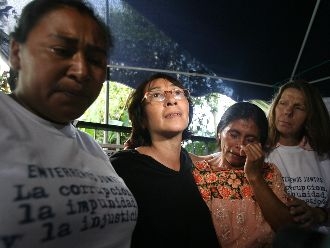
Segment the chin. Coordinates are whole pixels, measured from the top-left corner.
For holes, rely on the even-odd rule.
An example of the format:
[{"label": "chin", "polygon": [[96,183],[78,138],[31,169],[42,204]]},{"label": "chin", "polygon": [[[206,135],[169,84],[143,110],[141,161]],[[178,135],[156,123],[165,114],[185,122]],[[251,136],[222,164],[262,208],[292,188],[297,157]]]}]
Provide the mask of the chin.
[{"label": "chin", "polygon": [[245,160],[244,162],[236,160],[237,159],[228,159],[227,162],[231,167],[236,168],[243,168],[244,166]]},{"label": "chin", "polygon": [[62,124],[67,124],[79,118],[82,115],[73,114],[69,114],[71,115],[65,115],[49,116],[48,118],[49,120],[55,123]]}]

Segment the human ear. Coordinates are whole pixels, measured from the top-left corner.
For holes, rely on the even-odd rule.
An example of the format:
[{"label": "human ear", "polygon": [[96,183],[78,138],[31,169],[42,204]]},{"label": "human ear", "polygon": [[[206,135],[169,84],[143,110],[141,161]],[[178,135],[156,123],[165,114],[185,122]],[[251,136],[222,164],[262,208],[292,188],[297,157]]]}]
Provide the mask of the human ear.
[{"label": "human ear", "polygon": [[11,68],[16,71],[20,69],[20,56],[19,56],[21,44],[16,41],[17,40],[12,39],[10,43],[10,51],[9,60]]}]

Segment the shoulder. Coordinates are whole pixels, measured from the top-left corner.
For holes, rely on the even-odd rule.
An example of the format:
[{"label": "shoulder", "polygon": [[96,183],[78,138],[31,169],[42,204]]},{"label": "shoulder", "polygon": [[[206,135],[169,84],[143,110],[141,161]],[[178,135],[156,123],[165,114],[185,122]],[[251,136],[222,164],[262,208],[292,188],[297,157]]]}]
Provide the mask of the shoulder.
[{"label": "shoulder", "polygon": [[14,101],[9,95],[4,93],[0,91],[0,110],[2,115],[7,114],[12,114],[13,111],[17,111],[12,109],[15,108],[15,106],[20,105]]},{"label": "shoulder", "polygon": [[152,161],[153,161],[150,157],[143,154],[141,154],[134,149],[128,149],[126,150],[121,150],[116,152],[110,156],[110,161],[112,165],[115,170],[124,180],[127,184],[126,180],[137,180],[142,174],[147,175],[146,170],[147,171],[151,168],[155,167]]},{"label": "shoulder", "polygon": [[277,178],[280,177],[281,177],[281,173],[277,166],[273,163],[269,162],[265,162],[263,168],[264,177],[266,180],[267,181],[272,181]]},{"label": "shoulder", "polygon": [[204,172],[211,171],[211,170],[210,166],[206,160],[201,160],[197,161],[194,161],[193,163],[193,167],[194,171]]},{"label": "shoulder", "polygon": [[81,145],[86,147],[88,150],[92,148],[95,149],[99,150],[102,149],[100,145],[99,145],[95,139],[88,134],[82,131],[81,131],[72,125],[71,126],[71,127],[73,131],[70,132],[74,133],[73,132],[77,133],[75,134],[77,138],[81,144]]},{"label": "shoulder", "polygon": [[137,156],[139,153],[134,149],[124,149],[126,150],[121,150],[116,152],[111,155],[110,160],[115,160],[129,158]]},{"label": "shoulder", "polygon": [[278,170],[277,166],[273,163],[271,162],[264,162],[263,166],[263,170],[267,172],[267,171],[271,171]]},{"label": "shoulder", "polygon": [[71,125],[72,130],[74,130],[77,141],[80,148],[93,155],[97,157],[101,157],[104,159],[108,160],[108,158],[106,154],[103,150],[102,148],[96,140],[88,134],[82,131]]},{"label": "shoulder", "polygon": [[140,160],[143,155],[139,153],[134,149],[128,149],[126,150],[121,150],[114,153],[110,156],[110,160],[113,166],[115,167],[119,165],[121,166],[125,164],[133,164],[130,162]]}]

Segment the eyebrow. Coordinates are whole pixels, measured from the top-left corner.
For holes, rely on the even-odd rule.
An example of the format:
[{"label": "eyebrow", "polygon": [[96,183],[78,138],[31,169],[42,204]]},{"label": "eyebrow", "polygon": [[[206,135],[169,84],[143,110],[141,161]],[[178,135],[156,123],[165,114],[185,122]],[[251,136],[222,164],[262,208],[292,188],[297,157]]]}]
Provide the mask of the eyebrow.
[{"label": "eyebrow", "polygon": [[[147,89],[147,91],[159,90],[163,91],[165,90],[162,90],[160,86],[158,86],[150,87],[150,83]],[[178,86],[172,83],[169,87],[172,88],[169,90],[178,89],[183,89]]]},{"label": "eyebrow", "polygon": [[[293,105],[297,106],[297,105],[306,107],[306,103],[303,101],[295,101],[294,100]],[[289,100],[289,97],[286,96],[285,98],[281,97],[278,102],[283,101],[285,102]]]},{"label": "eyebrow", "polygon": [[148,87],[147,91],[160,90],[162,89],[159,87]]},{"label": "eyebrow", "polygon": [[[64,41],[66,43],[70,44],[74,44],[74,45],[78,44],[78,39],[59,34],[50,34],[49,37],[57,40]],[[87,48],[95,52],[101,53],[105,55],[107,55],[107,54],[106,50],[100,47],[95,45],[87,44]]]}]

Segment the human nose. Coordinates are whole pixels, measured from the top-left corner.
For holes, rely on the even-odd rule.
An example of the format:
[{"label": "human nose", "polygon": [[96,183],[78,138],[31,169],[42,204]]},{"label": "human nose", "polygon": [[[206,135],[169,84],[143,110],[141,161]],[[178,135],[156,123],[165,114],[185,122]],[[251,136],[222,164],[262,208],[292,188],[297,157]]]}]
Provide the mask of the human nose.
[{"label": "human nose", "polygon": [[85,57],[82,53],[77,53],[72,57],[72,61],[71,66],[69,72],[70,76],[74,78],[80,82],[83,81],[87,80],[89,77],[89,67]]},{"label": "human nose", "polygon": [[246,140],[244,138],[240,138],[237,143],[236,146],[238,148],[239,148],[243,145],[244,147],[247,143]]},{"label": "human nose", "polygon": [[287,115],[291,115],[293,112],[293,107],[290,105],[288,105],[284,107],[284,113]]},{"label": "human nose", "polygon": [[165,105],[167,106],[172,105],[176,105],[177,103],[177,101],[174,96],[174,91],[170,90],[168,91],[164,91],[165,98],[164,102],[165,100]]},{"label": "human nose", "polygon": [[237,138],[234,144],[234,148],[239,150],[240,149],[243,144],[244,146],[244,139],[240,138]]},{"label": "human nose", "polygon": [[242,138],[238,138],[235,145],[236,148],[241,149],[242,146],[248,146],[246,145],[251,144],[255,142],[248,139],[245,137],[240,137]]}]

